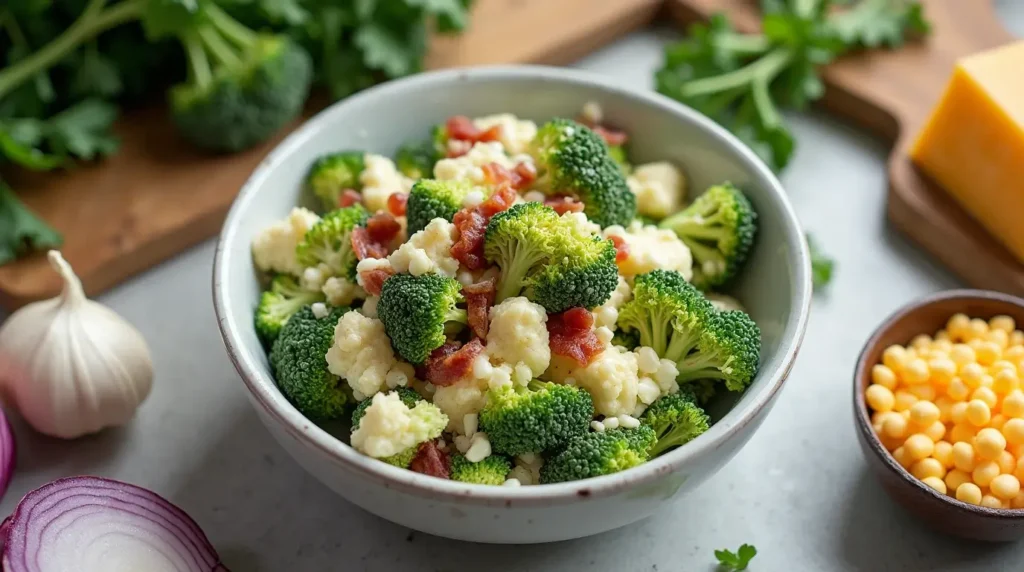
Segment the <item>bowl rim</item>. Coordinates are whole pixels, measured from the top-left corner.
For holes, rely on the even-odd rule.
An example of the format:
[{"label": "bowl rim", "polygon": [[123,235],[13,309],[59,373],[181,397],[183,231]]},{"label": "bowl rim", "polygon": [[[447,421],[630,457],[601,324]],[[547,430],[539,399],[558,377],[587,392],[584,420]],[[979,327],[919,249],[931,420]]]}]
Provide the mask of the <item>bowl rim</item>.
[{"label": "bowl rim", "polygon": [[978,289],[954,289],[938,292],[909,302],[888,315],[872,333],[858,355],[853,377],[853,403],[855,422],[858,431],[868,444],[873,454],[880,459],[886,468],[900,477],[904,485],[931,499],[946,503],[948,507],[988,518],[1007,520],[1018,520],[1024,518],[1024,510],[996,509],[970,504],[938,492],[915,477],[906,469],[897,463],[875,433],[871,423],[862,382],[868,381],[869,369],[877,363],[868,363],[868,354],[879,345],[880,341],[899,320],[937,304],[954,300],[961,301],[981,300],[998,301],[1019,307],[1024,312],[1024,299],[1000,292]]},{"label": "bowl rim", "polygon": [[[653,91],[627,88],[615,84],[613,79],[575,69],[534,65],[500,65],[459,68],[427,72],[380,84],[325,108],[281,141],[260,163],[240,190],[225,220],[216,249],[213,268],[213,304],[219,328],[229,356],[252,398],[285,432],[319,450],[337,467],[373,480],[385,487],[414,495],[469,504],[492,506],[548,506],[613,495],[674,472],[691,459],[718,448],[742,431],[773,399],[791,370],[806,330],[812,289],[810,257],[797,216],[775,174],[745,145],[721,126],[692,109]],[[332,116],[345,114],[348,107],[383,94],[416,90],[427,86],[473,81],[533,81],[537,80],[581,86],[610,93],[641,106],[652,107],[677,115],[734,149],[741,160],[765,185],[781,207],[786,244],[795,245],[793,310],[782,326],[790,338],[781,340],[778,354],[782,357],[776,370],[763,372],[768,382],[741,408],[738,403],[712,428],[684,447],[620,473],[572,482],[520,487],[500,487],[460,483],[426,476],[368,458],[308,420],[285,399],[239,335],[240,324],[232,316],[226,290],[232,258],[250,250],[228,248],[236,243],[240,217],[272,169],[305,144]]]}]

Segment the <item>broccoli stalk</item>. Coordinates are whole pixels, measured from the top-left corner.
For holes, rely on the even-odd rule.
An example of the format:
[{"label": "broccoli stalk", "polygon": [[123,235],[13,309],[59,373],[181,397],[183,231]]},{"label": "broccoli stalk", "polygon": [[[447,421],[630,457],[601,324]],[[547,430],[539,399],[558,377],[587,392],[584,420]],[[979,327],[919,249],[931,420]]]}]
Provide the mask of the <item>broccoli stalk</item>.
[{"label": "broccoli stalk", "polygon": [[709,416],[695,403],[693,393],[681,392],[680,393],[664,395],[652,404],[641,417],[641,422],[649,426],[654,430],[657,440],[651,451],[651,457],[657,457],[663,453],[683,445],[709,429]]},{"label": "broccoli stalk", "polygon": [[724,285],[736,276],[745,261],[754,241],[757,229],[756,214],[747,198],[733,185],[727,183],[710,188],[684,210],[663,220],[659,226],[674,231],[690,250],[694,258],[693,283],[703,290]]},{"label": "broccoli stalk", "polygon": [[584,479],[615,473],[640,465],[650,459],[650,451],[656,443],[656,435],[650,426],[642,424],[634,429],[618,429],[585,433],[570,442],[560,451],[546,460],[541,469],[541,482],[546,484]]},{"label": "broccoli stalk", "polygon": [[451,480],[466,483],[488,485],[500,485],[504,483],[512,467],[511,461],[505,456],[498,454],[493,454],[478,462],[474,463],[465,458],[462,454],[456,453],[451,456],[450,476]]},{"label": "broccoli stalk", "polygon": [[198,23],[177,32],[184,49],[188,65],[188,81],[171,88],[171,108],[174,121],[182,135],[196,147],[217,152],[236,152],[250,147],[267,139],[299,114],[306,99],[312,79],[312,64],[308,55],[284,36],[258,34],[232,18],[213,3],[204,3]]},{"label": "broccoli stalk", "polygon": [[472,191],[480,192],[485,198],[490,195],[490,189],[485,187],[475,187],[464,181],[441,181],[430,179],[423,179],[416,182],[410,190],[407,205],[407,232],[410,236],[414,233],[424,229],[434,218],[441,218],[451,222],[456,214],[462,207],[464,199]]},{"label": "broccoli stalk", "polygon": [[306,176],[305,182],[306,186],[321,202],[324,207],[329,210],[339,208],[342,194],[346,189],[361,190],[360,177],[365,168],[364,153],[359,151],[344,151],[323,155],[314,162]]},{"label": "broccoli stalk", "polygon": [[623,170],[610,153],[607,145],[601,137],[582,124],[566,119],[555,119],[541,126],[531,145],[530,153],[534,157],[541,174],[538,183],[539,188],[551,193],[576,195],[584,204],[584,212],[591,221],[603,227],[614,225],[627,226],[636,214],[636,198],[627,185]]},{"label": "broccoli stalk", "polygon": [[276,339],[282,329],[288,321],[300,308],[318,302],[323,302],[325,298],[322,292],[306,290],[300,287],[293,277],[286,275],[278,275],[272,281],[270,289],[262,293],[260,300],[255,313],[255,325],[258,336],[265,345],[269,347]]},{"label": "broccoli stalk", "polygon": [[359,204],[329,212],[310,229],[296,247],[297,260],[305,267],[314,267],[326,272],[330,276],[342,277],[354,283],[356,279],[356,268],[358,260],[352,248],[351,233],[355,228],[365,225],[368,215],[366,210]]},{"label": "broccoli stalk", "polygon": [[383,324],[395,351],[404,359],[414,364],[422,364],[432,352],[446,342],[446,335],[459,331],[467,322],[467,311],[456,306],[463,301],[460,283],[454,279],[434,274],[415,276],[408,274],[397,274],[384,282],[377,308],[379,318]]},{"label": "broccoli stalk", "polygon": [[336,419],[342,416],[350,399],[347,388],[340,378],[329,371],[325,356],[333,341],[335,327],[343,314],[348,310],[347,306],[332,308],[329,314],[322,318],[317,318],[309,305],[299,310],[285,323],[271,349],[269,359],[278,386],[287,399],[306,417],[316,422]]},{"label": "broccoli stalk", "polygon": [[525,388],[508,386],[488,391],[486,404],[480,413],[480,428],[487,433],[493,450],[512,456],[530,453],[540,453],[559,448],[574,438],[586,432],[594,414],[593,400],[588,392],[574,387],[533,380]]},{"label": "broccoli stalk", "polygon": [[522,294],[542,306],[550,313],[558,313],[573,307],[593,308],[606,302],[617,285],[618,272],[615,260],[615,248],[611,241],[582,233],[572,221],[559,215],[552,209],[539,203],[521,203],[492,217],[485,232],[484,251],[487,259],[501,268],[496,297],[497,302]]}]

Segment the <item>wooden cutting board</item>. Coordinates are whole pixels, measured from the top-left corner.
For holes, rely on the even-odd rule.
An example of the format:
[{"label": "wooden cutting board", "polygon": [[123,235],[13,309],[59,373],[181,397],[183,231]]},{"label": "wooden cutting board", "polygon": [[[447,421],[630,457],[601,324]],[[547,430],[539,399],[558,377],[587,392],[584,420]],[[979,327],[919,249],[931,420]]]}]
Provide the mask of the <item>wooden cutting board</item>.
[{"label": "wooden cutting board", "polygon": [[[957,58],[1013,41],[1011,34],[999,24],[991,0],[923,0],[928,18],[933,24],[932,34],[923,42],[908,45],[897,51],[874,51],[845,57],[825,69],[823,75],[827,90],[822,102],[823,107],[871,131],[893,145],[888,164],[889,181],[888,218],[894,225],[972,286],[1024,295],[1024,266],[938,187],[917,171],[908,158],[908,150],[942,92]],[[680,21],[689,22],[719,11],[726,11],[741,29],[752,30],[758,26],[757,2],[749,0],[669,0],[670,15]]]},{"label": "wooden cutting board", "polygon": [[[65,236],[63,252],[80,277],[88,294],[94,295],[216,234],[240,186],[259,162],[299,121],[265,144],[244,153],[213,157],[198,153],[177,137],[162,108],[129,113],[116,129],[122,140],[122,150],[105,162],[58,174],[11,174],[11,180],[24,201]],[[435,39],[426,65],[431,69],[482,64],[509,63],[567,64],[624,34],[650,23],[664,2],[658,0],[477,0],[470,31],[459,37]],[[10,309],[56,294],[61,284],[40,254],[0,267],[0,305]],[[307,117],[318,109],[312,104]]]}]

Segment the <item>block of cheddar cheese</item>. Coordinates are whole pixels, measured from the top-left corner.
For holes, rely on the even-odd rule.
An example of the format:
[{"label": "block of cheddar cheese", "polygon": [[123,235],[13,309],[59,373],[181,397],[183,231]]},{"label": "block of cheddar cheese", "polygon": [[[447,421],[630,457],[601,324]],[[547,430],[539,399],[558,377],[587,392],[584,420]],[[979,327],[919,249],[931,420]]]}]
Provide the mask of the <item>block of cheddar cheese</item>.
[{"label": "block of cheddar cheese", "polygon": [[951,196],[1019,259],[1024,263],[1024,40],[961,59],[957,64],[943,95],[910,151],[912,161]]}]

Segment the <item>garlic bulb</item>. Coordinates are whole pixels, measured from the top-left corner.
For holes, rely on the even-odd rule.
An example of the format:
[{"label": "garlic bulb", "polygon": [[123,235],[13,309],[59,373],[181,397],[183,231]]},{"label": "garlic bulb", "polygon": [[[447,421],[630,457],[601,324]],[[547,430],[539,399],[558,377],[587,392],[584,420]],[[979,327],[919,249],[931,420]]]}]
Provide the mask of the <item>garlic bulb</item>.
[{"label": "garlic bulb", "polygon": [[55,298],[30,304],[13,313],[0,328],[0,390],[6,403],[16,408],[30,425],[44,434],[69,439],[126,423],[150,392],[153,376],[152,362],[148,346],[139,332],[111,309],[86,298],[80,281],[58,251],[49,251],[48,256],[51,265],[64,281],[63,291]]}]

